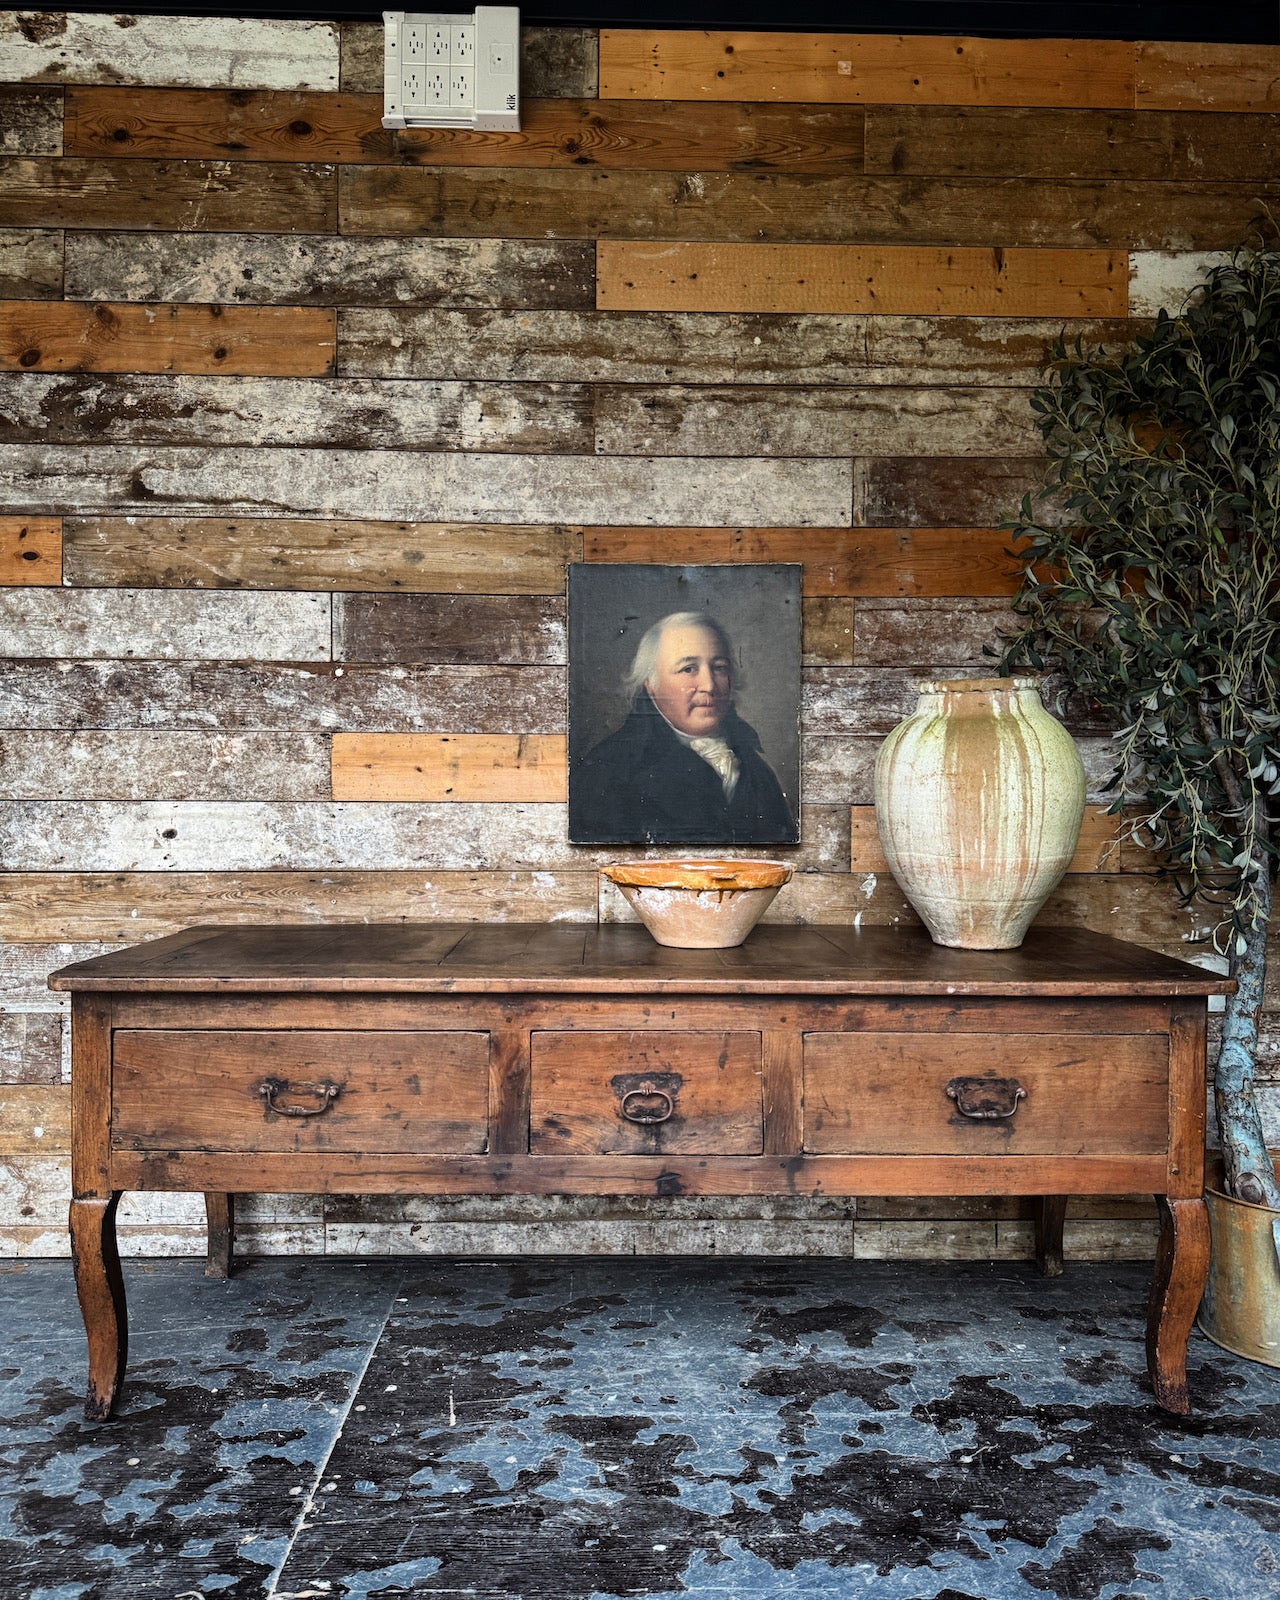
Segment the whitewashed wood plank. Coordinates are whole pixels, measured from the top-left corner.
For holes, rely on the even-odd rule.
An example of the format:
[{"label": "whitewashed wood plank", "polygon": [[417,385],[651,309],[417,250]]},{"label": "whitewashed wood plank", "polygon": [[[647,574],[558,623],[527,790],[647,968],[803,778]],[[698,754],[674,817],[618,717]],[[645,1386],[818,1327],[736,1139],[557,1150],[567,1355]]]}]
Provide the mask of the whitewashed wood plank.
[{"label": "whitewashed wood plank", "polygon": [[337,89],[339,59],[337,31],[331,23],[227,17],[107,15],[85,13],[0,11],[0,53],[7,77],[15,81],[284,89]]},{"label": "whitewashed wood plank", "polygon": [[858,667],[920,668],[930,674],[957,668],[993,668],[993,658],[983,650],[999,648],[1000,633],[1012,631],[1017,621],[1007,602],[981,599],[926,598],[922,599],[860,599],[854,609],[854,661]]},{"label": "whitewashed wood plank", "polygon": [[[10,870],[35,872],[71,870],[79,872],[315,870],[550,870],[578,867],[617,858],[617,851],[568,846],[566,807],[552,803],[467,803],[63,802],[0,802],[0,855]],[[844,807],[808,807],[803,820],[803,843],[787,857],[800,866],[848,870],[848,813]],[[661,858],[663,850],[633,853]]]},{"label": "whitewashed wood plank", "polygon": [[0,941],[0,1008],[7,1009],[21,1007],[65,1013],[69,1010],[69,997],[49,991],[46,979],[58,967],[124,948],[121,943],[98,941],[71,941],[51,943],[13,943]]},{"label": "whitewashed wood plank", "polygon": [[46,663],[0,659],[0,728],[167,728],[175,730],[507,733],[561,733],[565,731],[565,674],[562,668],[468,666],[280,666],[259,662],[237,665],[92,661],[62,662],[52,671]]},{"label": "whitewashed wood plank", "polygon": [[852,513],[852,464],[849,460],[739,459],[487,455],[345,450],[78,446],[12,445],[0,460],[0,510],[24,511],[37,504],[50,514],[133,513],[350,516],[380,520],[493,521],[521,524],[565,522],[604,526],[850,526]]},{"label": "whitewashed wood plank", "polygon": [[174,590],[112,590],[0,589],[0,653],[13,657],[145,658],[163,660],[275,660],[324,661],[330,656],[332,602],[329,594],[258,592],[197,592]]},{"label": "whitewashed wood plank", "polygon": [[103,375],[0,372],[0,444],[58,439],[65,443],[290,446],[407,450],[460,450],[589,453],[592,447],[591,390],[579,385],[436,383],[394,380],[228,377],[196,375]]},{"label": "whitewashed wood plank", "polygon": [[1130,252],[1129,310],[1132,317],[1154,317],[1160,309],[1175,313],[1188,295],[1201,286],[1208,271],[1230,259],[1227,252],[1212,251],[1160,252],[1154,251]]},{"label": "whitewashed wood plank", "polygon": [[20,731],[0,732],[0,793],[13,800],[249,800],[292,801],[329,799],[330,791],[329,739],[321,734],[120,731]]},{"label": "whitewashed wood plank", "polygon": [[[1154,1257],[1159,1228],[1156,1219],[1129,1218],[1101,1219],[1068,1217],[1064,1229],[1064,1252],[1068,1264],[1077,1261],[1148,1261]],[[1029,1221],[997,1221],[997,1258],[1032,1260],[1035,1254],[1034,1229]]]},{"label": "whitewashed wood plank", "polygon": [[1021,390],[882,387],[860,390],[834,388],[790,389],[773,388],[605,387],[596,392],[596,445],[601,452],[627,455],[730,456],[1004,456],[1028,454],[1040,444],[1026,392]]},{"label": "whitewashed wood plank", "polygon": [[906,1259],[921,1260],[944,1259],[993,1259],[996,1252],[996,1223],[942,1219],[916,1220],[866,1220],[859,1218],[854,1225],[853,1252],[854,1259]]},{"label": "whitewashed wood plank", "polygon": [[58,1012],[51,1010],[46,1012],[0,1012],[0,1083],[54,1084],[61,1079],[63,1020]]},{"label": "whitewashed wood plank", "polygon": [[802,795],[805,803],[864,805],[874,804],[874,767],[881,741],[878,737],[838,737],[806,735],[802,741]]},{"label": "whitewashed wood plank", "polygon": [[63,276],[63,233],[55,230],[0,229],[0,299],[57,299],[61,297]]},{"label": "whitewashed wood plank", "polygon": [[555,240],[449,239],[357,239],[323,235],[269,236],[230,233],[112,232],[92,230],[67,234],[67,292],[69,299],[342,306],[398,305],[515,308],[519,307],[594,307],[594,245],[588,242]]},{"label": "whitewashed wood plank", "polygon": [[659,1200],[639,1195],[516,1195],[428,1195],[332,1194],[324,1197],[324,1217],[328,1224],[373,1226],[386,1222],[419,1222],[433,1225],[556,1224],[579,1222],[694,1222],[709,1215],[718,1221],[769,1224],[828,1222],[850,1223],[859,1204],[850,1197],[801,1195],[675,1196]]},{"label": "whitewashed wood plank", "polygon": [[[61,90],[15,88],[0,83],[0,155],[61,155],[63,146],[63,99]],[[3,50],[3,23],[0,21],[0,50]]]}]

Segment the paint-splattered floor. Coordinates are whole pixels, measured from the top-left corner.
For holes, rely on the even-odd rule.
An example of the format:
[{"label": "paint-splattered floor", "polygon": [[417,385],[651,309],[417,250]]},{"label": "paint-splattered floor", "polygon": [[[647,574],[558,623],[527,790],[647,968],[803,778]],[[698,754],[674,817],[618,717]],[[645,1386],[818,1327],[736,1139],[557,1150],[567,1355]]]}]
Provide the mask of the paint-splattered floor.
[{"label": "paint-splattered floor", "polygon": [[1280,1596],[1280,1372],[1241,1362],[1195,1336],[1192,1364],[1193,1417],[1178,1421],[1154,1410],[1141,1379],[1146,1268],[1076,1265],[1049,1283],[1019,1265],[613,1260],[506,1264],[273,1260],[246,1264],[228,1285],[204,1281],[196,1261],[127,1265],[133,1352],[120,1418],[105,1427],[82,1422],[83,1340],[66,1265],[40,1262],[0,1274],[0,1588],[5,1600],[130,1600],[139,1596],[362,1600],[461,1594],[480,1600],[579,1600],[690,1595],[705,1600],[1256,1600]]}]

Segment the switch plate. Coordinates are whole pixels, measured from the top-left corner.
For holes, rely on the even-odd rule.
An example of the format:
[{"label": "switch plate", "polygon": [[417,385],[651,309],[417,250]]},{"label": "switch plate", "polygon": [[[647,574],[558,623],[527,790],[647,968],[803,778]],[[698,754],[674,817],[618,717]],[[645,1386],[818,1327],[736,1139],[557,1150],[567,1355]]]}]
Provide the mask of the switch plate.
[{"label": "switch plate", "polygon": [[469,127],[513,131],[519,130],[519,10],[513,6],[478,6],[473,14],[384,12],[384,128],[402,128],[406,126]]}]

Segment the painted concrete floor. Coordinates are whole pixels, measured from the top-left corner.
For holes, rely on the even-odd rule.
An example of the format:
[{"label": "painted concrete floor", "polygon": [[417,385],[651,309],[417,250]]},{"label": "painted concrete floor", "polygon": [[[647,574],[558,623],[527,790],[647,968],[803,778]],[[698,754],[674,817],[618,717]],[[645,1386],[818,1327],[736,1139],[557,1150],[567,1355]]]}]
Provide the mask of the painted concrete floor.
[{"label": "painted concrete floor", "polygon": [[119,1420],[95,1427],[81,1421],[84,1346],[67,1265],[35,1262],[0,1273],[0,1593],[4,1600],[264,1600],[382,1600],[411,1595],[540,1600],[694,1596],[699,1600],[1266,1600],[1280,1596],[1280,1372],[1240,1361],[1194,1337],[1190,1420],[1156,1411],[1141,1380],[1145,1267],[1076,1265],[1049,1283],[1019,1265],[620,1260],[481,1263],[293,1260],[249,1262],[228,1285],[204,1281],[198,1262],[127,1263],[132,1359]]}]

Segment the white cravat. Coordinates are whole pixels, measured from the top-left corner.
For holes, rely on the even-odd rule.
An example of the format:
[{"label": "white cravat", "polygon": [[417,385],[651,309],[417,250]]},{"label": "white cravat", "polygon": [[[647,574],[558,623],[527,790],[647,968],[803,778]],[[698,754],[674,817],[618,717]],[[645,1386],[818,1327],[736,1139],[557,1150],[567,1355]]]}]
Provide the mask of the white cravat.
[{"label": "white cravat", "polygon": [[741,770],[739,759],[726,740],[719,737],[691,737],[674,730],[684,743],[715,770],[721,781],[726,802],[731,801],[739,781]]}]

